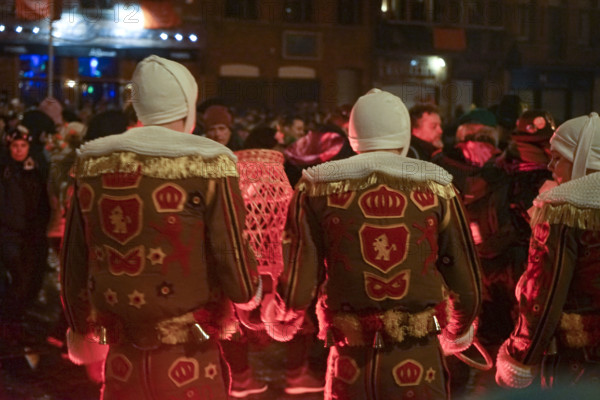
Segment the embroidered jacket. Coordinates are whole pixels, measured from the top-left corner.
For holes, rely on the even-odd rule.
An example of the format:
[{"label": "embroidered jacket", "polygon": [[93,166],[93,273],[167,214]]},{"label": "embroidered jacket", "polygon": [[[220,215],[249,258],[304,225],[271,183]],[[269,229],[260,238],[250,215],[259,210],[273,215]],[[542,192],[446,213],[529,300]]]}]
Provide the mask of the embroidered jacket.
[{"label": "embroidered jacket", "polygon": [[[427,310],[444,305],[444,300],[449,297],[448,307],[453,310],[452,317],[445,321],[445,309],[438,313],[446,324],[445,334],[451,341],[465,335],[479,312],[480,300],[480,281],[478,260],[460,202],[451,183],[452,177],[443,169],[431,163],[407,158],[388,152],[374,152],[362,154],[343,160],[325,163],[305,171],[289,210],[287,229],[290,241],[285,270],[281,278],[279,292],[287,309],[302,309],[309,304],[320,284],[324,281],[319,295],[322,312],[320,316],[321,337],[325,338],[328,329],[332,328],[337,344],[371,345],[373,338],[367,330],[380,330],[386,339],[402,341],[403,334],[412,330],[413,336],[422,337],[431,333],[426,326],[407,326],[401,320],[411,313],[414,325],[419,318],[432,318]],[[347,327],[364,317],[371,320],[359,331]]]},{"label": "embroidered jacket", "polygon": [[496,379],[502,384],[512,387],[524,387],[530,385],[536,375],[538,366],[552,339],[556,336],[559,348],[600,348],[600,338],[597,327],[600,320],[600,290],[596,283],[600,268],[600,173],[594,173],[560,185],[538,196],[534,202],[535,207],[532,218],[532,236],[530,241],[528,267],[517,285],[516,294],[519,305],[519,318],[517,326],[498,354]]},{"label": "embroidered jacket", "polygon": [[[254,295],[258,284],[255,258],[242,238],[245,214],[244,204],[239,190],[235,156],[230,150],[211,140],[158,127],[133,128],[126,133],[95,140],[82,146],[75,167],[76,187],[65,234],[62,258],[62,286],[65,310],[69,324],[76,332],[87,333],[90,324],[117,324],[127,332],[144,331],[143,327],[161,330],[163,344],[185,342],[187,334],[179,325],[192,324],[198,320],[215,322],[215,329],[226,329],[214,320],[224,315],[224,311],[211,306],[225,303],[220,300],[222,295],[238,303],[248,302]],[[172,338],[169,334],[185,336]]]}]

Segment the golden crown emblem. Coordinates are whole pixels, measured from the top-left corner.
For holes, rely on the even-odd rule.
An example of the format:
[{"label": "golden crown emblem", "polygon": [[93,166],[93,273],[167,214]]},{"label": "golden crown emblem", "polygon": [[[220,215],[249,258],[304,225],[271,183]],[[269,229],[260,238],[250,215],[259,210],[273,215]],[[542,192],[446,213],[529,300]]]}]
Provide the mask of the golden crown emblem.
[{"label": "golden crown emblem", "polygon": [[177,212],[182,211],[187,198],[185,190],[173,183],[166,183],[154,190],[152,196],[155,207],[158,212]]},{"label": "golden crown emblem", "polygon": [[407,201],[405,196],[401,192],[391,189],[384,185],[380,185],[375,189],[366,192],[359,198],[359,205],[365,217],[376,218],[393,218],[402,217],[406,208]]}]

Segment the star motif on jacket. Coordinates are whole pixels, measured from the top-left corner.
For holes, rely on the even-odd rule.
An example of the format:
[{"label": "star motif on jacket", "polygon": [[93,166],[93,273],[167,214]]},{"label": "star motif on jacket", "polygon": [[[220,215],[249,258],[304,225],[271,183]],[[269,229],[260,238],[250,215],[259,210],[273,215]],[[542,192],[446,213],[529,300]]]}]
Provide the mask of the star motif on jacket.
[{"label": "star motif on jacket", "polygon": [[118,303],[117,293],[112,290],[113,289],[108,288],[104,293],[105,301],[111,306],[113,306]]},{"label": "star motif on jacket", "polygon": [[168,298],[170,296],[174,294],[173,288],[173,284],[164,281],[161,283],[156,287],[157,291],[157,296],[160,297]]},{"label": "star motif on jacket", "polygon": [[212,380],[217,376],[218,370],[217,372],[217,367],[215,364],[211,363],[209,363],[204,369],[205,377]]},{"label": "star motif on jacket", "polygon": [[161,247],[156,247],[158,248],[150,248],[147,257],[150,261],[152,265],[154,265],[158,264],[162,265],[166,256]]},{"label": "star motif on jacket", "polygon": [[436,372],[431,366],[426,372],[424,380],[430,383],[435,380]]},{"label": "star motif on jacket", "polygon": [[135,307],[139,309],[141,309],[142,306],[146,304],[145,297],[146,296],[142,293],[135,290],[130,294],[128,295],[129,301],[129,305]]}]

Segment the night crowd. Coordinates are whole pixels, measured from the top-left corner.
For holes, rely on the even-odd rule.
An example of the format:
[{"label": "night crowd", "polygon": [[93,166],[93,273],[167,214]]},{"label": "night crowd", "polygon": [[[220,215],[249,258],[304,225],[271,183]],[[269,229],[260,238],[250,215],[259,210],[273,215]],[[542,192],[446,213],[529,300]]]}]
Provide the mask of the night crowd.
[{"label": "night crowd", "polygon": [[[1,108],[0,212],[0,312],[3,323],[19,324],[37,300],[48,272],[48,253],[60,254],[61,276],[54,283],[64,306],[61,328],[71,361],[86,366],[90,380],[103,384],[103,399],[209,399],[244,398],[266,392],[269,386],[254,371],[248,355],[254,340],[285,342],[285,394],[323,393],[325,399],[377,399],[519,398],[538,394],[560,399],[566,388],[584,399],[597,392],[600,367],[600,119],[595,112],[557,124],[549,111],[528,108],[516,95],[505,95],[500,103],[488,108],[473,107],[446,122],[435,103],[416,104],[409,109],[394,95],[374,88],[354,103],[323,112],[310,102],[282,112],[236,108],[216,97],[197,105],[197,85],[188,70],[179,64],[153,55],[138,64],[132,80],[140,89],[137,98],[122,109],[108,107],[72,109],[51,97],[27,109],[15,99]],[[325,346],[320,369],[308,356]],[[22,338],[5,335],[2,340],[18,344]]]}]

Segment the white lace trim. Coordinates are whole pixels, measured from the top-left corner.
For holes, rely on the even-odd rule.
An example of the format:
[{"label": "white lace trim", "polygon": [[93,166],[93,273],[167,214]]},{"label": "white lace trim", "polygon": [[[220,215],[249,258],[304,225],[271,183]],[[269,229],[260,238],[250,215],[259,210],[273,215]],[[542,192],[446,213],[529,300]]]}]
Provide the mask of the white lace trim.
[{"label": "white lace trim", "polygon": [[574,180],[566,182],[547,191],[539,195],[534,201],[535,207],[541,207],[547,203],[554,205],[568,203],[578,208],[589,208],[600,209],[600,172],[596,172]]},{"label": "white lace trim", "polygon": [[224,154],[236,162],[237,158],[230,149],[210,139],[157,126],[147,126],[149,127],[133,128],[122,134],[108,136],[85,143],[78,151],[79,155],[85,157],[93,157],[104,156],[116,152],[132,152],[140,155],[170,157],[178,157],[198,155],[207,158],[213,158]]},{"label": "white lace trim", "polygon": [[360,154],[347,159],[327,162],[304,170],[303,177],[312,183],[321,182],[331,182],[349,179],[358,179],[365,178],[374,172],[380,172],[393,177],[409,179],[420,182],[434,181],[442,185],[449,185],[452,181],[452,175],[442,168],[430,162],[404,157],[390,152],[382,151],[378,151]]}]

